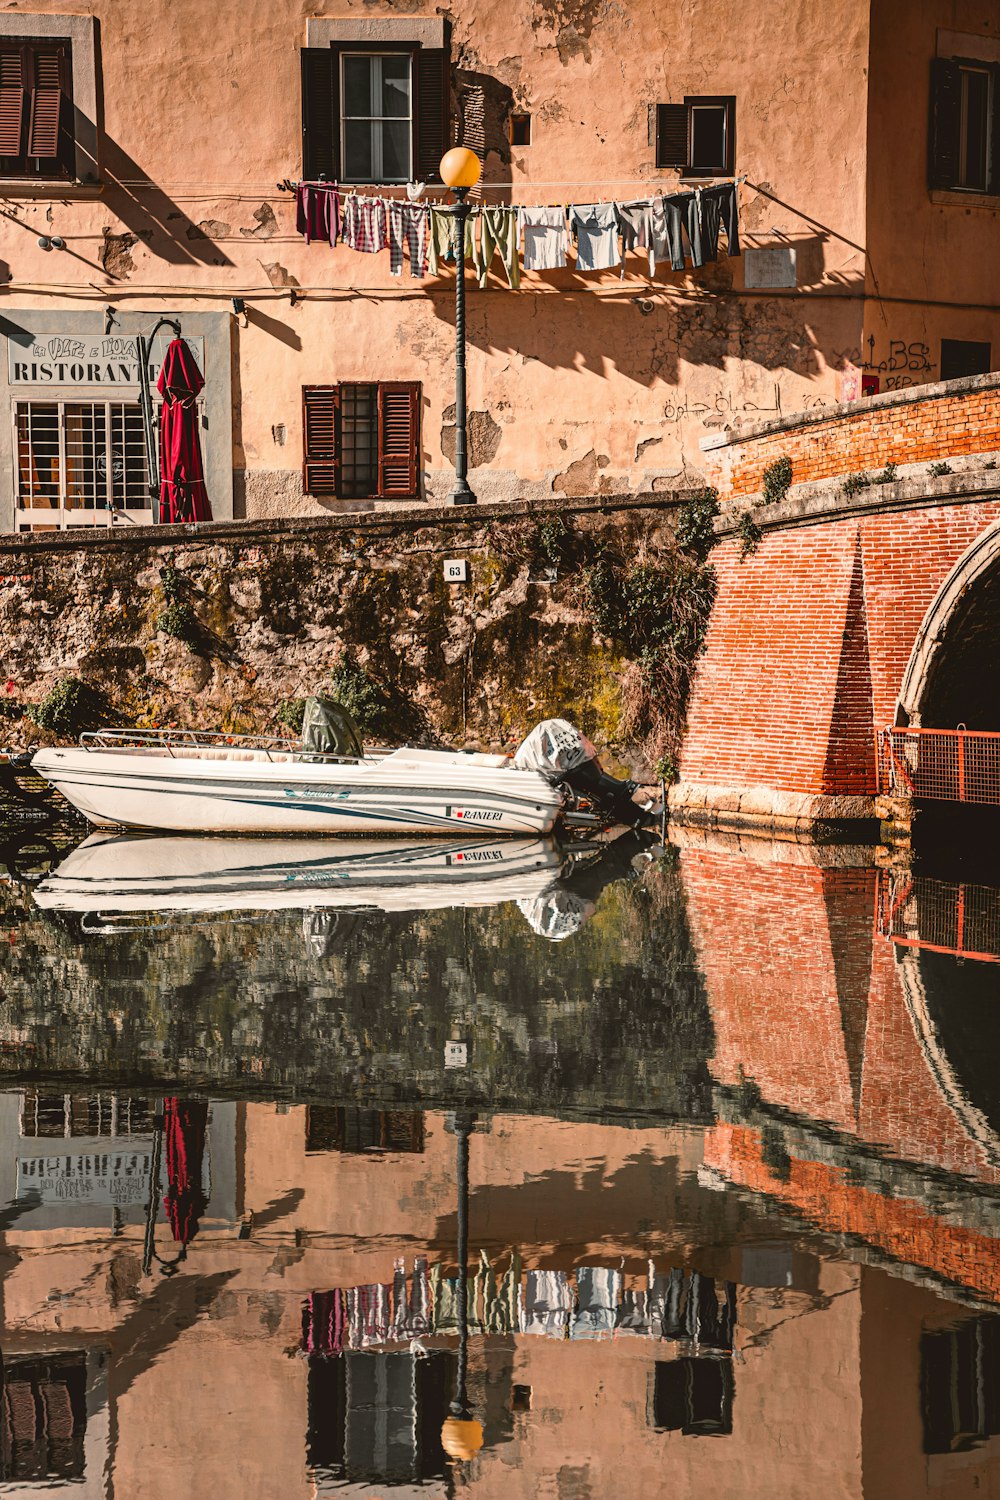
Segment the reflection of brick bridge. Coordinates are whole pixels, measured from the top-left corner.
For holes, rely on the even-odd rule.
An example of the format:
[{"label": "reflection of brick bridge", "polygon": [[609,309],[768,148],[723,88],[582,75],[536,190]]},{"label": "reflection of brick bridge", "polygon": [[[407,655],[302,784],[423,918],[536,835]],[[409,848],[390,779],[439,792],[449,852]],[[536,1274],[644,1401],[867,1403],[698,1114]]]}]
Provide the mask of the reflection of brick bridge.
[{"label": "reflection of brick bridge", "polygon": [[979,1059],[996,1056],[992,964],[957,966],[952,957],[909,950],[897,961],[895,946],[874,930],[878,872],[873,866],[836,863],[864,852],[751,840],[741,851],[731,835],[678,830],[691,929],[713,1019],[717,1124],[706,1136],[705,1163],[727,1182],[771,1198],[825,1232],[860,1243],[876,1256],[925,1271],[988,1303],[1000,1302],[1000,1094]]},{"label": "reflection of brick bridge", "polygon": [[[727,520],[750,508],[764,533],[759,549],[741,560],[739,538],[731,525],[713,555],[719,590],[692,696],[687,734],[670,805],[681,816],[720,823],[802,827],[819,819],[871,817],[876,809],[875,728],[890,725],[1000,730],[1000,655],[994,649],[1000,602],[1000,373],[883,395],[730,430],[702,440]],[[793,484],[784,501],[761,504],[764,471],[784,454],[793,462]],[[891,464],[898,470],[888,483],[845,486],[847,475],[874,477]],[[932,474],[935,463],[951,472]]]}]

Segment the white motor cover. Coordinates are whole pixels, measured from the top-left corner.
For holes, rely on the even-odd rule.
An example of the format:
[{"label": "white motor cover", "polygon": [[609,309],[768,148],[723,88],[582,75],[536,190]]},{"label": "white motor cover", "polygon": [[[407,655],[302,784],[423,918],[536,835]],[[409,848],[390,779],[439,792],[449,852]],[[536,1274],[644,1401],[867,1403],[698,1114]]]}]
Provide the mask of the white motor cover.
[{"label": "white motor cover", "polygon": [[534,897],[518,899],[518,906],[534,932],[552,942],[561,942],[575,934],[593,914],[596,909],[595,903],[555,884]]},{"label": "white motor cover", "polygon": [[534,728],[519,746],[514,757],[515,769],[536,771],[551,777],[563,775],[592,760],[597,760],[597,751],[591,742],[567,720],[555,718],[543,721]]}]

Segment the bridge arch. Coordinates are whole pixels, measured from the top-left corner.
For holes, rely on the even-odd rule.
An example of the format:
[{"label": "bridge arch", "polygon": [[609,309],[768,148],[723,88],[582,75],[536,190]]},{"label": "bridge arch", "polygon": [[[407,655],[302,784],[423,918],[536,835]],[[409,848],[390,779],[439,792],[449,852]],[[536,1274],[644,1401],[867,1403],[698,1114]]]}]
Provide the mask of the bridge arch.
[{"label": "bridge arch", "polygon": [[947,576],[926,613],[917,634],[903,680],[896,711],[896,725],[952,729],[962,722],[970,729],[1000,730],[1000,522],[993,523],[975,539]]}]

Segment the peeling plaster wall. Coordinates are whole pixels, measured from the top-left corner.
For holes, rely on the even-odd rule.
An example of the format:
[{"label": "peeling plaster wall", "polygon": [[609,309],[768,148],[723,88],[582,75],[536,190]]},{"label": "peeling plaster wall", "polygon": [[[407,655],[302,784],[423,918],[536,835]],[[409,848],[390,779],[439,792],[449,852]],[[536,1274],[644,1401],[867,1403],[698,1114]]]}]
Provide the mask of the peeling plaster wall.
[{"label": "peeling plaster wall", "polygon": [[[686,274],[659,267],[651,283],[642,255],[630,255],[627,273],[526,275],[518,294],[492,274],[484,291],[469,277],[469,401],[494,424],[472,483],[484,500],[573,493],[582,471],[594,473],[599,492],[648,492],[703,473],[698,438],[740,416],[770,415],[837,399],[845,354],[859,348],[863,315],[869,4],[858,0],[821,10],[806,0],[765,0],[740,12],[738,28],[725,0],[622,5],[615,0],[484,0],[452,13],[453,109],[471,129],[471,101],[478,96],[493,201],[584,201],[676,186],[676,172],[656,169],[650,108],[691,94],[735,93],[745,245],[791,243],[797,251],[798,287],[791,292],[744,291],[745,261],[731,258]],[[233,467],[247,517],[336,509],[301,496],[301,386],[342,380],[419,379],[423,387],[423,490],[429,499],[446,497],[452,484],[447,408],[454,402],[453,273],[420,281],[389,276],[388,259],[304,242],[294,229],[294,204],[274,186],[301,173],[299,55],[310,7],[302,0],[217,0],[209,38],[198,0],[96,0],[103,79],[102,187],[8,196],[0,250],[13,280],[4,310],[77,308],[84,297],[149,314],[226,307],[232,294],[248,298],[249,326],[234,326]],[[429,0],[384,6],[340,0],[338,16],[434,17]],[[502,128],[509,108],[533,114],[532,145],[508,148]],[[35,242],[40,233],[63,235],[70,251],[44,253]]]}]

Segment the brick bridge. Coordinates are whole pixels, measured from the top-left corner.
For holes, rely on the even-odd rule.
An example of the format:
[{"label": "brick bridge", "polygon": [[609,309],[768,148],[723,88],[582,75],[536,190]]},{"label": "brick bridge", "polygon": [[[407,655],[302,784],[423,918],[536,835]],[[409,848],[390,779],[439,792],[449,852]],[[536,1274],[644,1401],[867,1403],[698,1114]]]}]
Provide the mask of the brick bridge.
[{"label": "brick bridge", "polygon": [[[703,440],[709,472],[723,503],[722,540],[713,555],[719,590],[692,695],[678,783],[671,790],[671,810],[684,820],[802,832],[820,821],[874,817],[877,805],[875,730],[888,725],[1000,731],[1000,428],[1000,373],[918,387],[728,430]],[[763,503],[764,470],[785,454],[792,460],[793,482],[784,499]],[[764,534],[757,551],[742,558],[737,522],[748,509]],[[888,480],[860,487],[847,476],[877,477],[890,465]]]}]

